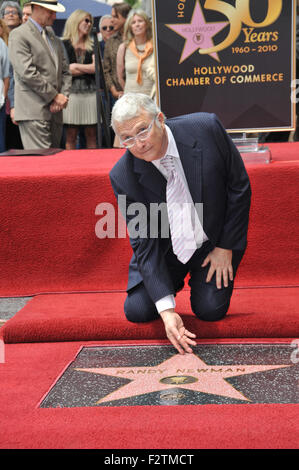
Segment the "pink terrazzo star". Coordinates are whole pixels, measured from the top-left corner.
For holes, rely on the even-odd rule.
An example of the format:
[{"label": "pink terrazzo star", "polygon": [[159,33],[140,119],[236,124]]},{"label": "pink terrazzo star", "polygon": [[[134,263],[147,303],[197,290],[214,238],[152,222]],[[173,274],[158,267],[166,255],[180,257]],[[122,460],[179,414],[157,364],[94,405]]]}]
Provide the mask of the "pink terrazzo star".
[{"label": "pink terrazzo star", "polygon": [[175,388],[192,390],[194,391],[232,398],[233,399],[251,401],[226,381],[227,378],[282,368],[291,366],[283,365],[208,365],[200,359],[200,357],[194,354],[187,354],[183,355],[177,354],[153,367],[136,367],[84,368],[76,368],[75,370],[89,373],[105,375],[130,379],[131,382],[122,386],[113,392],[98,400],[97,404],[140,395],[153,392],[169,390]]},{"label": "pink terrazzo star", "polygon": [[[165,25],[186,39],[179,63],[181,63],[185,60],[197,50],[213,47],[214,45],[212,38],[215,35],[226,26],[229,22],[215,22],[207,23],[204,16],[199,2],[197,0],[192,16],[191,23],[179,24],[169,24]],[[214,52],[209,54],[216,60],[219,61],[218,53]]]}]

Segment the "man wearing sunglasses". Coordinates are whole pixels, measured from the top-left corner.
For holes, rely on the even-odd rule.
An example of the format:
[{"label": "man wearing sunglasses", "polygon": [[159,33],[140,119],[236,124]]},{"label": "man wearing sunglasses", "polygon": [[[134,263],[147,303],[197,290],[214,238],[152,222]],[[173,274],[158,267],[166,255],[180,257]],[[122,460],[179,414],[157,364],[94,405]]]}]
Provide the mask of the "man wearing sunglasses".
[{"label": "man wearing sunglasses", "polygon": [[[163,113],[148,96],[129,92],[117,101],[112,110],[112,125],[122,144],[127,150],[110,172],[111,185],[118,200],[120,195],[126,199],[125,215],[133,253],[129,268],[127,295],[124,308],[127,319],[133,322],[146,322],[159,318],[163,320],[167,337],[181,354],[192,351],[191,346],[195,344],[195,334],[185,328],[181,317],[176,311],[175,294],[184,287],[185,278],[189,274],[190,296],[192,311],[200,320],[217,321],[225,316],[229,307],[236,271],[245,251],[246,245],[251,192],[248,176],[239,152],[215,115],[206,113],[196,113],[165,120]],[[161,208],[160,223],[154,215],[157,207]],[[136,225],[136,211],[140,212]]]},{"label": "man wearing sunglasses", "polygon": [[12,31],[9,37],[9,57],[14,69],[15,89],[15,110],[14,119],[18,124],[24,149],[59,148],[62,134],[62,109],[67,106],[72,79],[62,46],[61,42],[55,35],[51,27],[56,17],[56,12],[65,11],[64,5],[52,0],[36,0],[31,2],[32,14],[28,21]]},{"label": "man wearing sunglasses", "polygon": [[106,84],[108,90],[110,91],[113,98],[113,102],[123,94],[122,86],[119,84],[117,76],[116,63],[117,52],[120,45],[123,41],[123,30],[126,19],[132,7],[126,2],[121,3],[116,3],[112,5],[112,24],[114,28],[113,34],[106,43],[105,48],[103,64]]},{"label": "man wearing sunglasses", "polygon": [[114,32],[113,20],[111,15],[105,15],[100,18],[99,23],[99,33],[100,41],[99,43],[102,60],[103,60],[104,56],[105,45],[108,39],[113,35],[115,31]]},{"label": "man wearing sunglasses", "polygon": [[112,23],[113,22],[112,17],[111,15],[105,15],[101,17],[99,21],[99,30],[102,40],[104,43],[113,35],[114,31],[114,27]]}]

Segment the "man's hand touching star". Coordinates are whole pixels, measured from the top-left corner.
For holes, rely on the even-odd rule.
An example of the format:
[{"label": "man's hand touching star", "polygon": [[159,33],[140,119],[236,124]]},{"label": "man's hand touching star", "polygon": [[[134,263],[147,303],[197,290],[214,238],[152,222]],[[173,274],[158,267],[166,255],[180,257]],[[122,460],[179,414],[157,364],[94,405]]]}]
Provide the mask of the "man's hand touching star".
[{"label": "man's hand touching star", "polygon": [[166,333],[167,337],[178,351],[180,354],[189,353],[193,353],[192,349],[189,345],[195,346],[196,342],[192,338],[196,338],[196,335],[190,332],[185,328],[182,320],[180,316],[176,313],[173,308],[161,312],[160,315],[164,323]]}]

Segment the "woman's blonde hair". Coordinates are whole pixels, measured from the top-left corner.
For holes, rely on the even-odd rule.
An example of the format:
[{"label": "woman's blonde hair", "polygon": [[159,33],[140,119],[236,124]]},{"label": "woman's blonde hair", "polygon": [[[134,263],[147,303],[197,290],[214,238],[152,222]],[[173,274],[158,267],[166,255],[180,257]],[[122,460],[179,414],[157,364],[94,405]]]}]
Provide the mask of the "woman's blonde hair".
[{"label": "woman's blonde hair", "polygon": [[7,46],[8,44],[8,42],[9,30],[4,20],[2,19],[0,19],[0,26],[2,27],[3,31],[2,36],[1,36],[3,40],[6,44]]},{"label": "woman's blonde hair", "polygon": [[[91,14],[83,10],[77,9],[70,15],[65,24],[63,35],[63,40],[70,40],[73,45],[77,43],[79,38],[78,27],[81,22],[87,17],[91,20],[91,28],[93,25],[93,18]],[[88,34],[85,40],[85,48],[89,51],[93,50],[93,42],[92,37]]]},{"label": "woman's blonde hair", "polygon": [[128,16],[124,26],[124,31],[123,38],[124,36],[124,41],[127,45],[134,39],[134,35],[132,33],[131,26],[134,16],[136,15],[142,18],[143,18],[146,23],[146,36],[147,41],[151,40],[152,38],[152,24],[150,19],[146,13],[141,9],[135,9],[131,10]]}]

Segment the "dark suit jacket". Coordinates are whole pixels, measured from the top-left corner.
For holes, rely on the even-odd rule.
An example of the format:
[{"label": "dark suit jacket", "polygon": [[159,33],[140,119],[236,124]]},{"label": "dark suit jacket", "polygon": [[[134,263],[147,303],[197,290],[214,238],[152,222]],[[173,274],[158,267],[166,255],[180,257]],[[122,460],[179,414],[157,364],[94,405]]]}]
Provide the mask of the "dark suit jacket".
[{"label": "dark suit jacket", "polygon": [[[194,203],[203,203],[203,228],[209,239],[214,246],[235,250],[245,250],[246,245],[251,192],[249,180],[241,156],[232,141],[215,115],[206,113],[195,113],[170,119],[166,121],[174,136],[191,195]],[[146,162],[133,156],[130,152],[126,151],[110,172],[110,179],[115,195],[126,195],[127,207],[130,203],[139,202],[145,204],[149,212],[149,204],[166,202],[166,180],[151,162]],[[143,281],[150,296],[154,302],[174,292],[164,255],[171,246],[171,241],[162,237],[152,238],[145,234],[142,238],[129,238],[134,252],[129,269],[128,290]],[[134,216],[126,214],[127,224]]]}]

